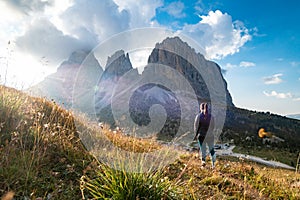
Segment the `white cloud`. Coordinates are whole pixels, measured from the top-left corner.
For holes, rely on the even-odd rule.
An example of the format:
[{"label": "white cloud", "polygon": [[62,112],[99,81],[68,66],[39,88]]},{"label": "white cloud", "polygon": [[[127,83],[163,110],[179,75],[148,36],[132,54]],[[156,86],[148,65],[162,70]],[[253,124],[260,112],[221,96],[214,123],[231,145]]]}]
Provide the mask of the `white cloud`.
[{"label": "white cloud", "polygon": [[[3,8],[0,13],[0,25],[1,29],[0,34],[0,57],[5,56],[8,41],[15,42],[16,46],[13,50],[19,52],[14,55],[24,54],[20,57],[13,57],[21,63],[27,53],[32,59],[26,59],[26,66],[31,66],[30,62],[36,57],[35,67],[41,58],[44,57],[49,61],[49,67],[56,68],[61,61],[66,59],[72,51],[79,49],[91,49],[106,39],[116,34],[133,28],[156,27],[162,26],[155,20],[156,9],[163,6],[163,0],[149,0],[145,1],[127,0],[92,0],[88,1],[82,0],[35,0],[31,1],[27,0],[14,0],[10,1],[0,1],[0,7]],[[232,22],[231,16],[220,11],[211,12],[206,16],[201,16],[199,23],[192,25],[186,25],[177,33],[187,36],[204,48],[206,52],[206,57],[212,59],[220,59],[227,55],[236,53],[251,37],[244,25],[238,21]],[[184,17],[184,3],[177,1],[165,6],[166,12],[175,17]],[[141,66],[145,63],[141,58],[146,57],[144,53],[132,55],[133,59],[136,55],[136,60],[137,66]],[[154,47],[154,43],[162,41],[160,36],[155,36],[156,41],[151,43],[148,47]],[[148,41],[148,34],[141,35],[139,39]],[[25,66],[13,66],[17,69]]]},{"label": "white cloud", "polygon": [[[106,39],[114,35],[132,28],[157,26],[157,22],[153,21],[156,9],[162,5],[162,0],[151,0],[144,2],[133,0],[124,1],[118,0],[92,0],[88,1],[80,0],[49,0],[51,1],[35,0],[31,1],[25,0],[16,0],[6,3],[0,1],[0,7],[4,8],[0,13],[0,28],[0,57],[5,57],[7,53],[7,45],[8,41],[16,41],[13,51],[16,52],[13,56],[17,60],[26,64],[27,71],[36,70],[41,57],[44,57],[50,62],[48,67],[55,68],[73,52],[78,49],[91,49]],[[11,61],[10,68],[12,73],[25,69],[24,65],[19,65],[13,66]],[[25,61],[26,54],[32,58]],[[41,68],[41,73],[46,70]],[[148,36],[140,36],[145,39]],[[33,63],[34,58],[38,61]]]},{"label": "white cloud", "polygon": [[32,24],[28,26],[25,34],[21,36],[16,39],[16,43],[20,50],[36,56],[39,60],[42,57],[46,57],[52,63],[56,65],[60,63],[64,59],[68,57],[73,51],[79,49],[83,49],[87,50],[91,49],[96,42],[94,41],[89,41],[79,37],[77,38],[69,35],[65,35],[62,31],[58,30],[51,22],[44,18],[42,19],[35,20]]},{"label": "white cloud", "polygon": [[142,72],[144,68],[147,64],[147,59],[151,53],[152,51],[152,49],[148,48],[150,49],[144,49],[135,51],[130,53],[130,60],[132,64],[133,68],[137,68],[140,74]]},{"label": "white cloud", "polygon": [[53,2],[53,0],[48,1],[40,0],[11,0],[9,1],[5,1],[7,5],[17,11],[27,15],[27,14],[39,12],[43,12],[44,11],[46,6],[51,6]]},{"label": "white cloud", "polygon": [[265,91],[262,93],[268,97],[275,97],[281,99],[292,98],[292,94],[290,92],[286,93],[279,93],[275,91],[273,91],[270,93],[269,93]]},{"label": "white cloud", "polygon": [[198,23],[192,25],[188,24],[183,27],[182,33],[193,38],[195,40],[205,49],[206,53],[206,57],[210,59],[220,59],[226,56],[239,52],[239,50],[247,41],[251,40],[251,36],[249,33],[248,29],[244,26],[242,22],[238,21],[233,22],[231,16],[226,13],[224,15],[221,11],[217,10],[214,12],[211,10],[207,16],[201,16],[202,20]]},{"label": "white cloud", "polygon": [[160,9],[161,11],[165,11],[166,12],[171,16],[175,17],[176,18],[182,18],[186,16],[186,15],[183,11],[185,7],[185,6],[182,2],[178,1],[176,1],[169,4],[169,5]]},{"label": "white cloud", "polygon": [[[17,45],[23,50],[38,57],[45,56],[54,60],[59,60],[67,57],[66,55],[79,48],[92,48],[100,42],[113,35],[132,28],[153,26],[158,24],[154,20],[156,9],[163,5],[162,0],[151,0],[144,2],[138,2],[135,0],[121,1],[123,0],[101,0],[103,1],[92,0],[88,3],[83,0],[74,0],[71,4],[71,0],[67,0],[61,1],[57,0],[53,0],[49,3],[45,3],[41,0],[27,1],[17,0],[9,5],[17,11],[25,7],[32,16],[27,16],[23,15],[23,19],[27,19],[20,25],[18,21],[12,29],[16,30],[16,27],[20,27],[20,31],[12,37],[16,37]],[[186,25],[181,32],[190,36],[196,41],[200,41],[200,45],[204,46],[208,58],[221,58],[225,56],[239,51],[239,48],[247,41],[251,39],[247,29],[240,22],[232,22],[231,16],[218,11],[211,12],[206,16],[201,16],[202,20],[197,25]],[[178,6],[177,11],[182,11],[184,7],[183,3],[179,1],[169,4],[167,7],[170,12],[174,6]],[[34,11],[36,9],[40,9],[44,11],[44,15],[40,14],[35,16],[30,10]],[[5,29],[13,22],[5,25]],[[172,13],[178,16],[179,13]],[[2,44],[8,43],[3,41]],[[31,17],[29,21],[28,17]]]},{"label": "white cloud", "polygon": [[[52,3],[53,7],[47,6],[46,13],[43,19],[33,19],[33,24],[27,25],[23,35],[17,38],[17,44],[21,49],[38,57],[45,56],[52,59],[52,63],[56,63],[59,60],[67,58],[71,52],[80,48],[85,49],[92,49],[100,42],[116,34],[131,28],[144,27],[148,27],[156,24],[152,20],[155,15],[155,9],[163,4],[160,0],[152,0],[145,2],[137,2],[134,0],[123,1],[119,0],[104,0],[100,1],[96,0],[92,0],[87,3],[85,0],[74,0],[71,5],[70,0],[65,0],[60,3],[56,1]],[[62,10],[60,5],[65,5],[66,9]]]},{"label": "white cloud", "polygon": [[[129,28],[129,13],[125,10],[120,11],[117,5],[111,0],[105,0],[99,1],[95,0],[87,2],[83,0],[75,0],[72,5],[71,3],[65,0],[64,5],[70,5],[64,10],[53,8],[48,8],[47,13],[48,16],[51,9],[56,14],[60,13],[61,14],[52,18],[45,15],[41,17],[39,16],[33,17],[32,23],[26,27],[24,34],[16,39],[17,46],[22,50],[38,57],[46,56],[53,64],[57,65],[62,59],[66,59],[74,50],[81,49],[90,50],[98,44],[102,40]],[[62,4],[56,2],[53,6],[58,6]]]},{"label": "white cloud", "polygon": [[294,98],[293,101],[300,101],[300,97],[298,98]]},{"label": "white cloud", "polygon": [[238,67],[237,65],[229,63],[225,63],[227,64],[223,67],[226,69],[232,69]]},{"label": "white cloud", "polygon": [[290,62],[291,66],[296,67],[300,65],[300,62],[292,61],[294,62]]},{"label": "white cloud", "polygon": [[280,73],[279,74],[275,74],[271,76],[267,77],[264,77],[263,79],[264,83],[268,85],[271,84],[278,84],[282,82],[283,81],[280,77],[284,75]]},{"label": "white cloud", "polygon": [[205,5],[202,0],[198,0],[195,4],[194,9],[199,13],[205,12],[204,11]]},{"label": "white cloud", "polygon": [[239,65],[234,64],[230,63],[226,63],[224,67],[223,65],[224,68],[228,70],[239,67],[251,67],[256,66],[256,64],[252,62],[249,62],[243,61],[239,63]]},{"label": "white cloud", "polygon": [[84,0],[75,0],[74,4],[70,7],[61,15],[61,19],[64,27],[64,31],[76,37],[85,38],[89,38],[89,36],[98,37],[101,41],[115,34],[128,29],[130,17],[128,11],[124,10],[119,10],[117,5],[111,0],[104,0],[100,1],[96,0],[92,0],[88,3]]},{"label": "white cloud", "polygon": [[281,62],[285,60],[282,58],[277,58],[276,61],[277,61]]},{"label": "white cloud", "polygon": [[256,64],[252,62],[249,62],[243,61],[241,62],[240,62],[239,66],[242,67],[252,67],[256,66]]},{"label": "white cloud", "polygon": [[156,9],[161,6],[163,5],[163,0],[149,0],[145,1],[129,0],[123,1],[125,0],[114,0],[114,1],[119,7],[119,11],[125,10],[129,12],[130,16],[130,20],[129,22],[130,28],[139,28],[153,26],[158,26],[158,24],[156,21],[152,21],[152,18],[154,18],[156,13]]},{"label": "white cloud", "polygon": [[25,26],[23,25],[28,23],[28,18],[27,16],[11,7],[8,7],[6,3],[2,1],[0,1],[0,9],[1,7],[0,18],[1,18],[0,23],[1,30],[0,31],[0,55],[1,57],[5,53],[8,41],[12,41],[16,38],[15,37],[22,33],[24,27]]}]

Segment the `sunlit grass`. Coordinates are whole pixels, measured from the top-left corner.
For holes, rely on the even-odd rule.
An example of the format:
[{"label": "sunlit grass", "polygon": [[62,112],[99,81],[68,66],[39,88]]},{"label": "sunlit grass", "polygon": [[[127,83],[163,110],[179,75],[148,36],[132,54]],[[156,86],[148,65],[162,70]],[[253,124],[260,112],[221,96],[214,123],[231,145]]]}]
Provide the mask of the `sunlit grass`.
[{"label": "sunlit grass", "polygon": [[213,171],[210,167],[201,168],[201,163],[197,152],[184,152],[162,144],[153,139],[143,139],[125,135],[121,132],[115,132],[106,126],[102,128],[96,123],[90,122],[87,117],[78,116],[62,108],[54,103],[41,98],[33,98],[16,90],[0,86],[0,196],[18,199],[98,199],[106,198],[121,199],[152,199],[221,199],[300,199],[300,174],[294,171],[267,167],[250,162],[233,158],[218,157],[216,167]]},{"label": "sunlit grass", "polygon": [[[95,157],[100,161],[96,176],[83,176],[81,180],[83,194],[87,194],[91,195],[96,199],[182,199],[181,188],[175,181],[170,181],[168,178],[163,176],[163,168],[175,160],[180,153],[172,147],[164,146],[152,139],[143,139],[125,135],[120,131],[116,131],[110,130],[106,125],[99,127],[96,123],[92,123],[84,132],[83,138],[88,137],[85,141],[90,145],[90,150]],[[93,138],[93,141],[88,139]]]},{"label": "sunlit grass", "polygon": [[14,191],[15,197],[29,198],[34,199],[38,197],[70,197],[81,194],[78,185],[81,174],[77,174],[81,169],[81,172],[90,161],[91,163],[91,158],[86,151],[77,135],[72,114],[64,110],[54,103],[41,98],[33,98],[26,95],[13,89],[7,88],[1,86],[0,91],[0,116],[1,132],[0,145],[0,194],[10,191]]},{"label": "sunlit grass", "polygon": [[299,199],[300,197],[299,189],[300,183],[300,174],[290,170],[266,167],[255,163],[234,158],[223,157],[219,157],[215,169],[213,170],[209,167],[201,168],[201,163],[197,154],[196,153],[192,154],[189,153],[182,156],[172,164],[166,166],[164,176],[168,176],[172,180],[180,182],[184,189],[182,194],[188,199],[269,199]]},{"label": "sunlit grass", "polygon": [[180,193],[181,187],[168,179],[168,177],[164,177],[162,171],[142,172],[128,172],[126,168],[120,169],[120,165],[117,169],[106,165],[100,165],[100,169],[97,170],[97,176],[93,179],[87,177],[83,177],[83,188],[87,190],[96,199],[154,199],[152,200],[161,199],[182,199],[181,192]]},{"label": "sunlit grass", "polygon": [[103,129],[102,133],[112,142],[114,146],[121,148],[126,151],[134,152],[139,153],[148,152],[152,152],[160,149],[163,147],[154,139],[142,139],[130,136],[123,136],[125,135],[121,133],[123,132],[111,131],[112,130],[105,128],[107,129]]}]

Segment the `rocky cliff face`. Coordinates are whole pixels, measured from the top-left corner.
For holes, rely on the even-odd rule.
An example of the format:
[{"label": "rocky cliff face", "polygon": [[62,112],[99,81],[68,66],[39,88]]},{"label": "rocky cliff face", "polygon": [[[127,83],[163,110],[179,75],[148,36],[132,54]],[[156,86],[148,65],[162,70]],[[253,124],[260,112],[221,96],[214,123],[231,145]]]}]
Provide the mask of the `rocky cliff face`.
[{"label": "rocky cliff face", "polygon": [[[139,127],[150,126],[153,120],[161,121],[165,121],[161,129],[158,134],[159,138],[169,139],[175,136],[178,132],[185,133],[189,131],[193,127],[194,117],[199,109],[199,103],[203,101],[211,102],[213,97],[215,102],[222,107],[233,106],[232,100],[227,88],[226,83],[222,76],[221,71],[219,66],[213,62],[207,61],[201,54],[197,54],[190,46],[179,38],[166,38],[162,43],[157,43],[148,60],[148,64],[140,76],[132,66],[128,54],[126,56],[124,51],[118,51],[108,59],[104,72],[98,85],[98,90],[95,97],[96,103],[96,112],[100,121],[107,122],[111,124],[115,124],[115,120],[113,115],[111,102],[114,101],[112,98],[113,93],[117,91],[119,99],[130,93],[130,98],[114,105],[121,114],[124,121],[129,120],[125,118],[126,109],[122,110],[121,103],[124,107],[129,106],[130,117]],[[159,110],[155,111],[151,119],[149,112],[154,105],[160,105],[166,112],[158,114]],[[196,103],[194,102],[193,93],[196,97]],[[118,124],[123,123],[118,118]],[[116,90],[117,86],[122,89]],[[119,81],[121,77],[123,81]]]},{"label": "rocky cliff face", "polygon": [[[183,42],[180,38],[177,37],[173,38],[167,38],[161,43],[156,44],[155,48],[152,52],[148,59],[148,63],[157,63],[168,66],[181,73],[190,84],[197,95],[199,102],[204,101],[210,101],[210,97],[214,96],[221,104],[229,106],[234,106],[232,100],[231,96],[227,88],[227,84],[222,75],[220,67],[216,63],[206,60],[200,53],[196,53],[188,44]],[[159,73],[163,74],[171,80],[172,80],[173,75],[166,72],[162,71]],[[180,82],[174,80],[174,84],[183,84]],[[225,96],[226,101],[224,103],[224,98],[221,98]],[[178,85],[178,89],[182,86]],[[220,86],[225,88],[220,88]]]},{"label": "rocky cliff face", "polygon": [[125,56],[125,52],[122,50],[118,50],[120,51],[115,52],[112,56],[108,57],[104,72],[101,78],[102,80],[105,79],[110,79],[113,77],[115,80],[115,82],[127,72],[131,70],[133,70],[132,65],[130,61],[128,53]]}]

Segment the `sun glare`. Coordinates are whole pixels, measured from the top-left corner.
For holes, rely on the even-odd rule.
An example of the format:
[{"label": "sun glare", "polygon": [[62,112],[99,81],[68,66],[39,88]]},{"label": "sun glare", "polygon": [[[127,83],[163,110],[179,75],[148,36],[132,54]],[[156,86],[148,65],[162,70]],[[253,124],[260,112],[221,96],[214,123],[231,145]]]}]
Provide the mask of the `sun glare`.
[{"label": "sun glare", "polygon": [[18,53],[13,55],[6,61],[1,63],[1,83],[6,85],[12,87],[19,89],[25,89],[30,87],[36,84],[44,79],[48,75],[54,72],[56,70],[52,67],[50,67],[48,61],[43,58],[37,61],[35,58],[29,55],[25,55]]}]

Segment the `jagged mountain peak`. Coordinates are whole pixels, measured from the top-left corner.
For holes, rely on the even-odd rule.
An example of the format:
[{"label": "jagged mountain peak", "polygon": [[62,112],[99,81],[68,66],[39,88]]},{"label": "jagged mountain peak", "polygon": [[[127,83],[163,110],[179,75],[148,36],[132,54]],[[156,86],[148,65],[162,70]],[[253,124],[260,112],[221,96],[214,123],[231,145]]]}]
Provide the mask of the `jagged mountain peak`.
[{"label": "jagged mountain peak", "polygon": [[133,69],[128,53],[125,54],[124,50],[118,50],[120,51],[116,51],[112,56],[108,57],[103,76],[104,78],[108,78],[110,76],[121,76],[128,71]]},{"label": "jagged mountain peak", "polygon": [[155,48],[167,47],[172,48],[176,48],[180,47],[186,49],[188,49],[192,51],[196,51],[190,47],[187,43],[183,41],[180,37],[176,36],[174,37],[168,37],[165,39],[160,43],[156,43]]},{"label": "jagged mountain peak", "polygon": [[164,50],[175,53],[180,56],[186,58],[190,59],[194,61],[196,56],[197,57],[201,59],[206,61],[204,57],[201,53],[197,53],[194,48],[193,48],[186,42],[179,37],[177,36],[173,37],[168,37],[165,39],[160,43],[156,43],[155,48],[156,49]]},{"label": "jagged mountain peak", "polygon": [[108,57],[107,62],[105,68],[106,69],[111,66],[111,64],[117,60],[128,61],[130,62],[129,56],[127,52],[125,56],[125,54],[124,50],[119,50],[117,51],[113,54],[114,55]]},{"label": "jagged mountain peak", "polygon": [[104,72],[98,61],[92,52],[81,50],[76,50],[70,54],[69,58],[62,62],[55,73],[49,75],[42,81],[29,89],[31,94],[37,96],[41,96],[49,98],[47,99],[52,99],[57,102],[64,105],[67,109],[71,106],[72,102],[73,88],[81,86],[92,87],[101,75]]},{"label": "jagged mountain peak", "polygon": [[59,66],[57,70],[58,72],[66,70],[71,70],[78,69],[81,65],[85,65],[85,68],[94,71],[94,69],[101,72],[102,74],[103,70],[98,61],[92,52],[90,52],[83,50],[77,50],[73,52],[72,52],[68,59],[62,62],[60,66]]},{"label": "jagged mountain peak", "polygon": [[89,53],[89,52],[82,50],[77,50],[73,52],[72,52],[68,60],[70,62],[75,63],[79,63],[81,64]]}]

